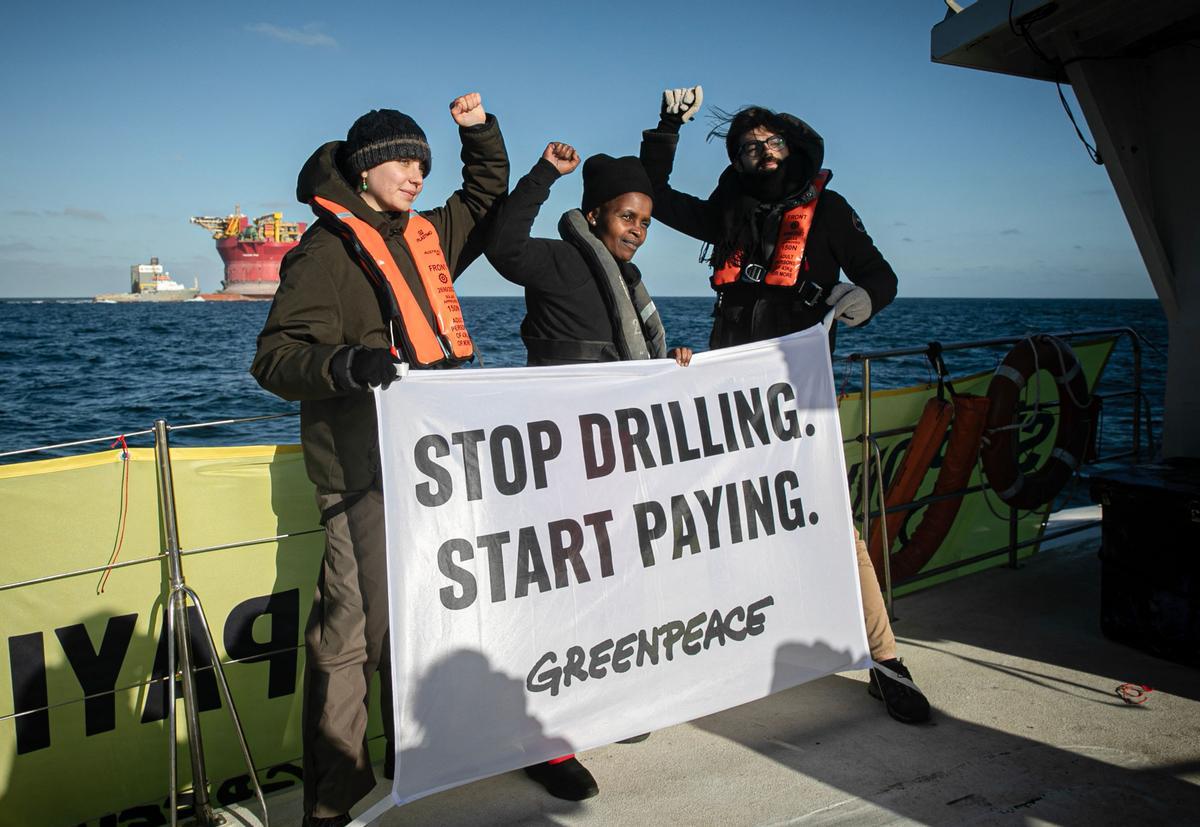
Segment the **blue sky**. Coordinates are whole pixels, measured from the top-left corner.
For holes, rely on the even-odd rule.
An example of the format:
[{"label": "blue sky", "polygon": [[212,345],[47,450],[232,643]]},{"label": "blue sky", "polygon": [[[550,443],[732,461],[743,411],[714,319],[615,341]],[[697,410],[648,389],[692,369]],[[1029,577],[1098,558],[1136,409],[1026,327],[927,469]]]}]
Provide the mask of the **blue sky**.
[{"label": "blue sky", "polygon": [[[513,166],[513,182],[533,164],[549,139],[568,141],[584,153],[636,154],[640,131],[655,124],[662,87],[704,84],[706,109],[756,103],[795,113],[824,135],[835,188],[847,197],[900,277],[900,296],[1153,297],[1153,291],[1104,169],[1089,161],[1049,84],[932,64],[928,33],[946,11],[942,0],[873,0],[869,2],[500,4],[463,2],[414,5],[390,3],[99,4],[67,2],[18,5],[8,10],[0,42],[0,96],[5,114],[0,133],[0,175],[7,201],[0,230],[0,296],[78,296],[127,289],[129,266],[156,254],[177,280],[216,290],[223,271],[211,239],[187,217],[228,214],[237,203],[250,216],[281,209],[290,220],[310,220],[308,208],[294,201],[295,174],[316,145],[343,137],[355,117],[372,108],[397,108],[415,117],[430,137],[435,166],[417,208],[435,206],[459,182],[458,141],[446,104],[459,93],[478,90],[503,127]],[[658,225],[636,259],[656,295],[704,295],[709,291],[695,242]],[[673,184],[705,196],[727,162],[721,142],[706,143],[707,120],[684,127]],[[579,203],[579,173],[559,181],[534,230],[552,236],[559,213]],[[519,294],[481,260],[458,283],[466,295]]]}]

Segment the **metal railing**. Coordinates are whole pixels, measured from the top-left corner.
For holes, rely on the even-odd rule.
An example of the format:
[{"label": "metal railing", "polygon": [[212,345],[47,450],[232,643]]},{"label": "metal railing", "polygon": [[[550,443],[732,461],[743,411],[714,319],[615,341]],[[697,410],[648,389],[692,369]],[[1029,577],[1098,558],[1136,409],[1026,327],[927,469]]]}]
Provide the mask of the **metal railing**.
[{"label": "metal railing", "polygon": [[[181,547],[176,511],[170,445],[170,433],[218,426],[237,425],[298,416],[297,412],[218,420],[173,426],[158,418],[152,428],[108,436],[52,444],[0,453],[0,458],[30,455],[142,436],[152,435],[156,472],[158,502],[164,548],[159,554],[0,584],[0,592],[123,568],[153,563],[166,564],[168,578],[166,604],[167,671],[165,677],[168,699],[168,763],[170,824],[174,826],[179,820],[178,748],[176,680],[182,687],[185,726],[187,731],[192,783],[192,820],[202,827],[224,823],[222,817],[213,811],[204,753],[195,680],[195,675],[211,668],[231,719],[241,755],[262,814],[264,827],[269,827],[269,815],[257,772],[201,599],[184,577],[182,563],[184,556],[245,547],[323,532],[320,528],[188,549]],[[211,652],[211,665],[196,667],[188,608],[189,602],[195,607],[203,638]],[[16,718],[63,704],[18,711],[9,717]]]},{"label": "metal railing", "polygon": [[[927,355],[935,345],[940,353],[966,350],[1011,347],[1029,337],[1019,336],[986,339],[950,344],[933,343],[923,346],[852,353],[846,359],[849,364],[861,364],[861,435],[847,439],[847,443],[860,442],[862,447],[860,479],[860,531],[864,542],[870,543],[872,518],[881,520],[881,532],[885,603],[890,617],[893,611],[894,596],[890,560],[890,539],[887,535],[887,514],[912,510],[942,500],[993,490],[987,482],[938,495],[919,498],[909,502],[885,506],[884,473],[878,442],[882,438],[914,432],[915,426],[873,432],[871,415],[872,399],[872,362],[890,359]],[[1054,337],[1066,340],[1095,339],[1128,337],[1132,350],[1133,366],[1132,387],[1105,394],[1095,394],[1103,399],[1133,397],[1132,450],[1096,457],[1095,462],[1132,458],[1135,462],[1141,459],[1142,416],[1144,407],[1146,419],[1147,453],[1154,451],[1149,402],[1142,390],[1141,338],[1133,328],[1120,327],[1053,333]],[[1035,538],[1018,541],[1019,510],[1009,506],[1009,540],[1007,544],[955,562],[923,571],[903,581],[906,585],[1007,554],[1009,568],[1017,568],[1019,549],[1092,528],[1096,523],[1088,522],[1051,532],[1040,531]],[[879,508],[871,509],[874,464],[874,486],[878,489]],[[1057,408],[1058,402],[1040,404],[1041,409]]]},{"label": "metal railing", "polygon": [[[212,668],[227,705],[253,788],[267,826],[269,817],[253,760],[199,595],[186,583],[181,562],[187,556],[258,545],[323,532],[321,527],[185,550],[181,545],[176,515],[170,448],[170,433],[296,417],[297,413],[281,413],[171,426],[161,418],[149,429],[0,453],[0,459],[103,443],[136,436],[153,436],[164,547],[159,554],[0,584],[0,592],[125,567],[165,562],[168,570],[167,612],[168,664],[166,679],[168,687],[169,770],[171,825],[179,818],[175,681],[181,679],[193,783],[195,822],[204,826],[220,823],[210,803],[194,675]],[[883,519],[883,548],[889,549],[885,516],[893,512],[914,509],[943,500],[991,490],[986,481],[954,491],[884,507],[884,475],[878,440],[913,432],[911,427],[872,431],[872,362],[926,354],[928,346],[853,353],[845,361],[861,364],[862,434],[845,441],[862,443],[860,524],[863,539],[869,543],[871,519]],[[1108,461],[1130,455],[1139,458],[1142,431],[1142,407],[1150,408],[1141,388],[1141,354],[1138,333],[1127,327],[1054,334],[1064,339],[1128,336],[1133,348],[1133,388],[1106,394],[1104,398],[1133,396],[1133,451],[1103,457]],[[924,570],[904,582],[911,583],[1008,553],[1010,566],[1016,567],[1019,548],[1091,528],[1094,523],[1085,523],[1024,541],[1017,541],[1017,510],[1009,509],[1009,544],[937,568]],[[205,642],[211,650],[212,665],[196,666],[186,609],[189,601],[196,607]],[[1026,337],[1012,337],[939,345],[942,352],[1011,346]],[[883,554],[886,604],[891,615],[894,595],[887,553]],[[872,486],[877,487],[879,508],[871,509]],[[41,710],[17,711],[11,718]]]}]

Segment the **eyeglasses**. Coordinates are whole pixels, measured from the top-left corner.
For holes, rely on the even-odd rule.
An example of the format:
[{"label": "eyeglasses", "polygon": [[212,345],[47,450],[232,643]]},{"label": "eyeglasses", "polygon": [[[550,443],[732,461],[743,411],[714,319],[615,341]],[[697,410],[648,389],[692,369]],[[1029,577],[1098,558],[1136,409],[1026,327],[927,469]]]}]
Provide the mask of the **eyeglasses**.
[{"label": "eyeglasses", "polygon": [[752,160],[756,159],[762,156],[767,149],[777,152],[786,147],[786,141],[784,137],[778,135],[774,135],[765,140],[752,140],[742,143],[738,150],[738,154]]}]

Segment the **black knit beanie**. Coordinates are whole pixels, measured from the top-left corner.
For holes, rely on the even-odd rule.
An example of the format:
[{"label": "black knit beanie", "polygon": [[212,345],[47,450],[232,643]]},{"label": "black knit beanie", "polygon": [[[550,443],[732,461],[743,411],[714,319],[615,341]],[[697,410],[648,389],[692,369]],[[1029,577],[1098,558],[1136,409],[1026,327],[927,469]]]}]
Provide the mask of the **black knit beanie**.
[{"label": "black knit beanie", "polygon": [[374,167],[391,160],[414,159],[420,162],[423,174],[428,175],[431,168],[431,152],[425,133],[410,116],[390,108],[370,111],[356,120],[349,130],[343,150],[343,160],[345,171],[356,176]]},{"label": "black knit beanie", "polygon": [[633,156],[626,156],[615,158],[605,154],[596,154],[584,161],[582,172],[583,184],[582,211],[586,213],[616,197],[631,192],[641,193],[653,198],[653,189],[649,178],[639,159]]}]

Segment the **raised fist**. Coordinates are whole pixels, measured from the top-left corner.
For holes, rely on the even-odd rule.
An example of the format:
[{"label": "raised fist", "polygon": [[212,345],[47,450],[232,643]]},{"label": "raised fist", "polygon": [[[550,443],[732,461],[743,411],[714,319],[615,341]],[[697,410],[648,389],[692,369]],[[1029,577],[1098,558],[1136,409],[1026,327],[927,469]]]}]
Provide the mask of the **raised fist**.
[{"label": "raised fist", "polygon": [[702,87],[698,85],[688,88],[667,89],[663,91],[662,102],[660,117],[664,120],[672,121],[681,124],[691,120],[700,109],[703,98]]},{"label": "raised fist", "polygon": [[460,127],[467,127],[482,124],[486,119],[486,113],[483,107],[480,93],[469,93],[459,97],[452,101],[449,108],[453,118]]},{"label": "raised fist", "polygon": [[568,144],[559,142],[550,142],[547,146],[541,157],[551,163],[561,176],[568,174],[577,168],[580,162],[579,156],[575,149]]}]

